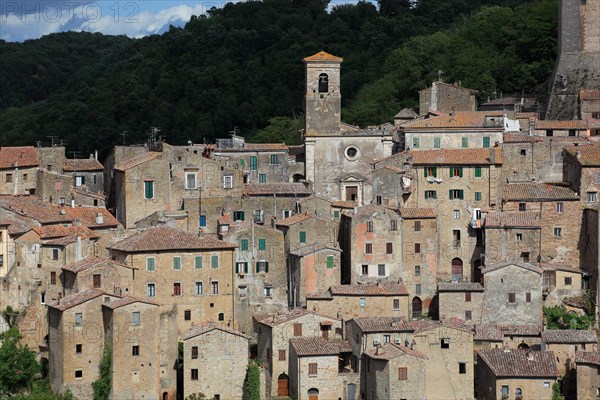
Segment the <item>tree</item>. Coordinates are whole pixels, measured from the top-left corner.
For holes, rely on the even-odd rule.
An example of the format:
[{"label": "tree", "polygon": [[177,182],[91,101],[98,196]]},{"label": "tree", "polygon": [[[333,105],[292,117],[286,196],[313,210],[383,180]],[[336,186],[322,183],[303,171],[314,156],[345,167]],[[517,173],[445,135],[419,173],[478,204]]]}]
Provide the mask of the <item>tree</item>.
[{"label": "tree", "polygon": [[15,394],[30,388],[34,377],[39,373],[40,367],[36,360],[35,353],[24,346],[20,344],[21,335],[17,328],[11,328],[0,336],[2,343],[0,350],[0,394]]},{"label": "tree", "polygon": [[546,325],[547,329],[567,329],[584,330],[589,329],[592,325],[595,319],[591,316],[587,315],[580,316],[575,313],[569,312],[562,306],[557,305],[552,307],[543,307],[543,314],[546,321]]},{"label": "tree", "polygon": [[6,323],[9,327],[13,327],[15,325],[18,315],[19,317],[19,312],[14,310],[13,309],[10,305],[8,305],[5,310],[1,312],[1,314]]},{"label": "tree", "polygon": [[246,398],[249,400],[260,400],[260,371],[259,367],[256,363],[252,362],[248,365],[246,380],[246,389],[247,393]]},{"label": "tree", "polygon": [[562,398],[560,392],[560,385],[558,381],[554,383],[552,387],[552,400],[561,400]]},{"label": "tree", "polygon": [[111,369],[112,361],[112,351],[109,345],[105,345],[103,353],[103,357],[100,366],[100,375],[99,379],[92,383],[92,386],[94,394],[94,400],[107,400],[109,399],[112,387],[111,383],[112,373]]}]

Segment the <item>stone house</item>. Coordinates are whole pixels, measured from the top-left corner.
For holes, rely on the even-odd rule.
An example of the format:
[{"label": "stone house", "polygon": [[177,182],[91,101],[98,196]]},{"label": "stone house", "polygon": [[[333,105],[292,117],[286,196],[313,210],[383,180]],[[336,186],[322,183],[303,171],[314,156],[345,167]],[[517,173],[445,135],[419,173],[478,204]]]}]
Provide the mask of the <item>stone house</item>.
[{"label": "stone house", "polygon": [[286,252],[294,251],[301,248],[318,243],[326,246],[337,247],[338,237],[338,224],[329,218],[323,219],[315,216],[308,212],[293,214],[286,218],[274,221],[275,226],[284,233]]},{"label": "stone house", "polygon": [[373,129],[361,129],[341,122],[341,106],[340,73],[342,59],[321,51],[303,60],[305,65],[305,126],[304,135],[306,180],[312,184],[315,195],[331,200],[347,200],[365,204],[367,199],[371,199],[371,177],[365,173],[370,170],[370,162],[374,159],[392,155],[393,139],[391,128],[377,127]]},{"label": "stone house", "polygon": [[9,230],[11,223],[9,220],[0,220],[0,277],[5,277],[7,274],[14,261],[14,240],[11,236]]},{"label": "stone house", "polygon": [[345,319],[375,315],[393,317],[409,317],[409,293],[403,283],[389,282],[378,282],[374,283],[343,285],[335,285],[330,287],[328,291],[324,292],[307,293],[307,309],[326,315],[336,316]]},{"label": "stone house", "polygon": [[67,296],[88,289],[96,289],[122,296],[128,296],[133,290],[132,284],[135,277],[135,269],[123,264],[93,256],[88,256],[78,261],[73,262],[62,267],[62,271],[61,280],[63,288],[63,293]]},{"label": "stone house", "polygon": [[488,265],[483,269],[485,290],[483,299],[482,324],[516,325],[542,325],[542,269],[532,264],[516,262],[505,262],[496,264]]},{"label": "stone house", "polygon": [[296,308],[286,313],[276,314],[259,317],[255,316],[258,334],[257,358],[265,361],[266,387],[267,397],[282,397],[290,395],[290,382],[292,374],[290,360],[290,339],[301,337],[321,337],[327,340],[338,340],[343,338],[342,323],[340,319],[320,314],[301,308]]},{"label": "stone house", "polygon": [[102,358],[105,339],[104,335],[102,309],[101,305],[120,298],[99,290],[89,289],[65,297],[56,302],[48,303],[48,372],[53,392],[61,393],[69,390],[78,398],[93,398],[93,392],[91,384],[99,378],[99,368]]},{"label": "stone house", "polygon": [[597,351],[597,336],[595,330],[544,330],[541,335],[542,337],[542,350],[552,351],[556,357],[556,363],[559,375],[562,377],[568,377],[572,369],[576,368],[575,359],[577,352],[593,352]]},{"label": "stone house", "polygon": [[356,398],[359,381],[359,375],[351,364],[351,349],[347,341],[339,340],[326,340],[321,337],[290,338],[290,357],[289,361],[290,375],[290,393],[299,400],[328,399],[341,397],[351,399]]},{"label": "stone house", "polygon": [[595,119],[600,119],[600,90],[588,89],[582,89],[579,91],[580,111],[580,115],[582,120]]},{"label": "stone house", "polygon": [[400,217],[401,253],[401,278],[407,287],[410,294],[411,314],[413,318],[423,315],[430,315],[435,311],[432,305],[436,292],[438,269],[438,244],[437,239],[438,235],[437,214],[433,208],[415,208],[403,207],[398,210]]},{"label": "stone house", "polygon": [[39,166],[39,157],[34,147],[30,146],[22,147],[0,147],[0,195],[13,195],[34,194],[36,187],[36,171]]},{"label": "stone house", "polygon": [[102,304],[105,344],[112,352],[111,376],[112,400],[124,400],[138,397],[151,400],[160,400],[166,398],[176,398],[176,372],[172,366],[177,358],[177,345],[176,341],[177,333],[176,325],[165,319],[160,313],[158,304],[145,300],[124,297]]},{"label": "stone house", "polygon": [[317,242],[306,246],[298,248],[290,252],[288,256],[289,264],[289,272],[291,279],[289,283],[290,293],[290,304],[293,308],[306,306],[306,293],[326,291],[330,286],[340,284],[341,278],[341,250],[331,245],[324,245]]},{"label": "stone house", "polygon": [[552,398],[552,386],[557,380],[558,374],[554,358],[554,354],[550,351],[516,350],[495,348],[477,351],[477,398],[484,400],[496,400],[502,399],[513,400],[529,398]]},{"label": "stone house", "polygon": [[430,111],[437,111],[443,113],[448,113],[458,111],[476,111],[477,107],[476,96],[479,92],[475,90],[467,88],[461,86],[460,82],[455,82],[454,84],[446,83],[441,80],[433,81],[431,86],[419,91],[419,115],[427,115]]},{"label": "stone house", "polygon": [[236,246],[234,252],[236,313],[238,330],[246,334],[251,334],[253,330],[252,316],[258,314],[273,313],[287,311],[288,305],[286,257],[285,258],[283,233],[278,230],[267,225],[256,224],[251,220],[245,221],[231,222],[227,229],[220,234],[221,240]]},{"label": "stone house", "polygon": [[297,206],[297,210],[298,214],[306,213],[321,219],[335,221],[339,223],[340,217],[340,211],[332,207],[332,202],[326,199],[313,195],[304,198],[298,199]]},{"label": "stone house", "polygon": [[465,282],[461,283],[438,283],[438,312],[440,320],[457,318],[463,320],[467,323],[477,325],[481,323],[481,317],[484,294],[484,287],[479,283],[474,283]]},{"label": "stone house", "polygon": [[413,190],[412,181],[413,177],[409,170],[401,167],[390,165],[377,166],[371,173],[372,177],[372,191],[373,197],[371,202],[393,208],[398,208],[402,207],[404,197],[410,195]]},{"label": "stone house", "polygon": [[580,268],[567,265],[561,265],[541,263],[543,271],[543,286],[544,304],[548,306],[564,304],[563,300],[571,297],[584,296],[586,293],[584,285],[588,283],[583,278],[583,272]]},{"label": "stone house", "polygon": [[425,361],[427,357],[424,353],[403,345],[388,343],[365,352],[366,368],[365,381],[366,385],[364,393],[367,400],[402,399],[417,399],[421,400],[426,398],[426,370]]},{"label": "stone house", "polygon": [[520,349],[530,349],[536,351],[541,350],[541,339],[542,325],[500,325],[489,324],[485,325],[475,325],[474,346],[476,350],[491,348]]},{"label": "stone house", "polygon": [[129,295],[160,303],[162,312],[174,312],[177,316],[176,321],[180,336],[189,329],[194,321],[210,320],[225,324],[232,328],[236,327],[234,276],[234,252],[236,245],[208,236],[200,237],[195,234],[169,227],[155,227],[140,232],[114,244],[110,248],[112,260],[138,270],[133,285],[133,292]]},{"label": "stone house", "polygon": [[541,248],[540,243],[542,242],[541,229],[542,231],[540,211],[491,211],[485,217],[484,227],[485,235],[485,260],[488,265],[505,261],[516,262],[537,262],[538,258],[541,254]]},{"label": "stone house", "polygon": [[245,394],[244,385],[249,357],[249,337],[237,331],[212,322],[207,322],[193,326],[183,335],[183,359],[184,367],[183,378],[184,398],[195,393],[202,393],[215,399],[243,399]]},{"label": "stone house", "polygon": [[583,214],[582,208],[577,194],[567,187],[543,183],[512,183],[504,185],[502,200],[502,211],[535,211],[540,213],[541,233],[541,252],[538,262],[551,262],[557,264],[579,265],[580,255],[581,230]]},{"label": "stone house", "polygon": [[587,207],[593,207],[600,203],[600,199],[597,194],[600,189],[600,146],[593,144],[594,145],[570,146],[564,148],[564,180],[570,183],[572,188],[579,196],[583,205]]},{"label": "stone house", "polygon": [[583,120],[535,120],[534,125],[534,133],[535,135],[551,137],[556,136],[583,137],[587,136],[587,121]]},{"label": "stone house", "polygon": [[65,159],[64,173],[71,176],[73,179],[73,187],[82,189],[85,191],[100,193],[104,193],[104,186],[103,177],[104,167],[94,156],[87,159]]},{"label": "stone house", "polygon": [[597,398],[600,394],[600,353],[596,351],[586,351],[584,352],[576,352],[575,356],[576,370],[576,386],[577,390],[576,394],[578,399],[590,399]]}]

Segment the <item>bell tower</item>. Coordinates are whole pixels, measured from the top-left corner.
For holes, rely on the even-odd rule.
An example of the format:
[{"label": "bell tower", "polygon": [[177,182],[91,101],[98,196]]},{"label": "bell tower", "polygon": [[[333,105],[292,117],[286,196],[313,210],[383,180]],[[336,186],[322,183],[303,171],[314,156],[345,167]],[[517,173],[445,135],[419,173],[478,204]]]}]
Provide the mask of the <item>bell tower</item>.
[{"label": "bell tower", "polygon": [[340,73],[342,58],[334,56],[322,51],[309,57],[303,59],[305,66],[305,136],[336,134],[340,132],[341,110]]}]

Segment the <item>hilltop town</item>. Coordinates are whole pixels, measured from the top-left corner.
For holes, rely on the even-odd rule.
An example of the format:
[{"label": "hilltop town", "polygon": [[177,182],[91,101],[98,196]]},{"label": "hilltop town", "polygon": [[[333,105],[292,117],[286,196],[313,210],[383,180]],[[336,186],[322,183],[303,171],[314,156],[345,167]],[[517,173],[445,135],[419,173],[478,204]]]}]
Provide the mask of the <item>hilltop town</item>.
[{"label": "hilltop town", "polygon": [[[569,63],[561,60],[548,112],[543,119],[532,99],[507,97],[477,104],[477,91],[439,79],[419,93],[419,110],[400,109],[393,122],[362,128],[341,121],[341,79],[343,59],[323,51],[302,59],[305,69],[305,121],[301,145],[247,143],[237,131],[213,144],[172,145],[160,139],[156,128],[142,145],[114,146],[107,158],[67,158],[64,146],[0,147],[0,308],[15,316],[2,321],[1,332],[14,325],[47,370],[52,389],[82,399],[94,399],[93,383],[102,378],[101,365],[109,353],[111,399],[174,400],[200,394],[218,400],[250,398],[253,390],[262,398],[327,399],[498,399],[551,398],[558,393],[568,399],[592,399],[600,396],[600,357],[597,334],[600,259],[600,90],[568,77]],[[584,22],[580,53],[600,54],[600,32]],[[592,1],[581,5],[582,16],[600,16],[600,4]],[[577,99],[565,100],[560,91],[577,84]]]}]

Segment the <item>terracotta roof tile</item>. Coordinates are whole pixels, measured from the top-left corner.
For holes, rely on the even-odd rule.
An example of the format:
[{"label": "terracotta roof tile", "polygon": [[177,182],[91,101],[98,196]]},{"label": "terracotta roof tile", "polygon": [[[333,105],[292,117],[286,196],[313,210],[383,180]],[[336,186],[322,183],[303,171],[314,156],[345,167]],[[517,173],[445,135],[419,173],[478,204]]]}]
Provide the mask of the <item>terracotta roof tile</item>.
[{"label": "terracotta roof tile", "polygon": [[579,164],[583,166],[600,166],[600,145],[587,145],[585,146],[573,146],[565,147],[565,151],[571,155],[575,157]]},{"label": "terracotta roof tile", "polygon": [[309,300],[333,300],[332,296],[330,292],[326,291],[327,292],[310,292],[306,294],[306,299]]},{"label": "terracotta roof tile", "polygon": [[535,129],[561,129],[565,130],[566,129],[585,130],[587,127],[587,122],[584,120],[537,120],[535,123]]},{"label": "terracotta roof tile", "polygon": [[[103,295],[109,295],[103,291],[94,289],[88,289],[83,291],[69,295],[63,298],[58,301],[52,302],[48,304],[49,307],[54,308],[58,310],[63,311],[96,298]],[[109,296],[115,297],[119,297],[114,295]]]},{"label": "terracotta roof tile", "polygon": [[390,282],[382,282],[378,283],[359,284],[341,285],[334,285],[330,287],[329,292],[334,296],[400,296],[409,294],[406,288],[402,283]]},{"label": "terracotta roof tile", "polygon": [[539,264],[541,268],[545,271],[547,270],[550,271],[554,270],[570,272],[581,274],[583,274],[583,271],[578,266],[572,265],[558,264],[551,262],[540,262]]},{"label": "terracotta roof tile", "polygon": [[208,321],[203,323],[192,326],[183,336],[183,340],[187,340],[202,334],[210,332],[214,330],[218,330],[227,333],[231,334],[247,339],[250,337],[243,333],[229,328],[223,325],[220,325],[212,321]]},{"label": "terracotta roof tile", "polygon": [[304,213],[296,214],[284,219],[278,220],[277,219],[276,225],[279,226],[284,226],[288,227],[301,222],[311,219],[311,216],[306,212]]},{"label": "terracotta roof tile", "polygon": [[288,146],[283,143],[245,143],[244,147],[240,150],[261,151],[284,151],[288,150]]},{"label": "terracotta roof tile", "polygon": [[24,146],[22,147],[0,147],[0,169],[11,169],[17,167],[21,168],[24,167],[34,167],[39,165],[39,159],[38,154],[34,147],[30,146]]},{"label": "terracotta roof tile", "polygon": [[499,327],[502,332],[504,336],[530,336],[539,337],[541,336],[542,326],[536,325],[501,325]]},{"label": "terracotta roof tile", "polygon": [[539,267],[528,263],[516,262],[506,261],[508,262],[502,262],[494,264],[487,265],[486,267],[482,269],[482,273],[487,273],[503,268],[513,265],[542,275],[543,270]]},{"label": "terracotta roof tile", "polygon": [[419,117],[419,115],[411,108],[404,108],[394,116],[394,118],[407,119],[414,119]]},{"label": "terracotta roof tile", "polygon": [[[117,227],[119,224],[118,220],[105,208],[101,207],[64,207],[67,216],[74,220],[78,220],[87,227],[92,228],[102,228]],[[98,224],[97,219],[98,214],[102,214],[102,222]]]},{"label": "terracotta roof tile", "polygon": [[244,185],[243,195],[247,196],[281,195],[309,195],[313,192],[307,189],[305,185],[299,182],[292,183],[268,183],[248,184]]},{"label": "terracotta roof tile", "polygon": [[79,236],[82,238],[97,238],[100,236],[95,233],[87,227],[81,226],[73,226],[51,225],[47,225],[49,226],[35,227],[32,229],[39,235],[42,240],[52,239],[64,237],[75,236]]},{"label": "terracotta roof tile", "polygon": [[325,316],[317,313],[313,311],[310,311],[304,308],[296,308],[284,313],[279,313],[258,317],[254,317],[258,322],[272,327],[280,325],[304,316],[308,315],[312,315],[318,317],[330,319],[339,321],[339,319],[334,317]]},{"label": "terracotta roof tile", "polygon": [[96,171],[103,170],[103,165],[97,160],[93,158],[89,158],[87,159],[69,159],[65,160],[64,171],[68,172],[91,171]]},{"label": "terracotta roof tile", "polygon": [[339,252],[341,253],[343,251],[337,247],[329,246],[319,243],[315,243],[290,251],[290,254],[295,255],[301,257],[318,252],[318,251],[327,250]]},{"label": "terracotta roof tile", "polygon": [[332,207],[341,208],[345,208],[349,209],[353,208],[357,206],[357,203],[352,201],[332,201],[331,204]]},{"label": "terracotta roof tile", "polygon": [[357,317],[353,319],[354,321],[364,333],[373,332],[413,332],[414,328],[402,317]]},{"label": "terracotta roof tile", "polygon": [[423,359],[427,359],[427,355],[424,353],[406,346],[390,343],[384,343],[381,347],[375,348],[371,348],[364,352],[368,356],[374,359],[389,360],[406,355],[415,357]]},{"label": "terracotta roof tile", "polygon": [[556,200],[578,200],[579,198],[576,193],[567,187],[543,183],[511,183],[504,186],[503,196],[503,200],[508,201],[533,201]]},{"label": "terracotta roof tile", "polygon": [[230,226],[234,224],[234,222],[232,218],[229,214],[224,214],[226,215],[222,215],[217,218],[217,221],[219,225],[230,225]]},{"label": "terracotta roof tile", "polygon": [[147,300],[139,299],[131,297],[122,297],[124,298],[117,299],[107,303],[103,303],[103,306],[113,310],[122,307],[132,304],[137,303],[142,303],[151,305],[155,306],[159,306],[159,304],[155,302]]},{"label": "terracotta roof tile", "polygon": [[529,211],[520,212],[518,211],[510,211],[506,212],[500,211],[494,211],[487,214],[484,225],[487,228],[502,228],[506,227],[513,228],[541,228],[541,220],[539,212]]},{"label": "terracotta roof tile", "polygon": [[476,341],[502,342],[504,336],[499,326],[495,325],[475,325],[475,334],[473,340]]},{"label": "terracotta roof tile", "polygon": [[335,56],[323,51],[321,51],[311,56],[309,56],[303,59],[303,61],[307,62],[316,61],[323,61],[338,62],[342,62],[344,58],[342,58]]},{"label": "terracotta roof tile", "polygon": [[518,349],[506,349],[495,348],[480,350],[477,352],[480,357],[490,368],[497,377],[557,377],[558,375],[554,353],[550,351],[534,351]]},{"label": "terracotta roof tile", "polygon": [[404,207],[404,208],[397,209],[401,217],[405,219],[411,219],[432,218],[436,218],[437,215],[435,209],[429,208],[410,208]]},{"label": "terracotta roof tile", "polygon": [[579,351],[575,353],[575,361],[576,363],[587,364],[599,365],[600,367],[600,352],[594,351],[587,352],[587,351]]},{"label": "terracotta roof tile", "polygon": [[8,231],[9,235],[19,235],[29,231],[33,228],[24,221],[9,219],[0,220],[0,225],[4,226],[8,226]]},{"label": "terracotta roof tile", "polygon": [[291,338],[289,341],[298,356],[311,356],[334,355],[351,352],[353,351],[348,341],[343,340],[329,341],[326,340],[321,337],[300,337],[296,338]]},{"label": "terracotta roof tile", "polygon": [[132,168],[142,164],[148,161],[150,161],[161,157],[162,153],[160,152],[146,152],[134,157],[116,164],[115,163],[114,170],[125,171]]},{"label": "terracotta roof tile", "polygon": [[195,234],[178,229],[164,226],[150,228],[140,232],[109,247],[113,250],[128,252],[149,252],[175,250],[200,250],[223,249],[235,249],[235,245],[220,240],[213,237],[207,236],[202,238]]},{"label": "terracotta roof tile", "polygon": [[485,126],[486,115],[498,118],[502,118],[504,114],[495,112],[475,111],[461,111],[453,113],[454,115],[447,114],[439,116],[418,120],[405,125],[405,131],[438,128],[454,129],[461,128],[485,128],[491,130],[497,130],[501,131],[504,129],[502,123],[497,126]]},{"label": "terracotta roof tile", "polygon": [[484,290],[483,286],[479,283],[471,282],[461,282],[459,283],[438,283],[438,291],[441,292],[483,292]]},{"label": "terracotta roof tile", "polygon": [[596,89],[581,89],[579,93],[579,98],[582,100],[600,100],[600,90]]},{"label": "terracotta roof tile", "polygon": [[502,148],[473,148],[471,149],[448,149],[426,150],[411,150],[407,152],[412,159],[413,165],[498,165],[503,164],[503,157]]},{"label": "terracotta roof tile", "polygon": [[84,186],[80,188],[74,188],[71,190],[71,194],[76,194],[101,200],[104,201],[106,200],[107,196],[102,193],[99,193],[87,190]]},{"label": "terracotta roof tile", "polygon": [[62,266],[62,270],[70,271],[76,274],[80,272],[94,268],[98,266],[119,266],[132,269],[130,267],[125,265],[119,264],[111,260],[102,259],[97,257],[92,256],[88,256],[78,261],[73,262],[63,267]]},{"label": "terracotta roof tile", "polygon": [[597,343],[597,338],[595,330],[543,330],[542,333],[542,338],[543,342],[548,343]]},{"label": "terracotta roof tile", "polygon": [[13,212],[19,215],[27,217],[37,221],[42,224],[59,223],[71,222],[73,220],[67,216],[60,213],[60,207],[44,202],[33,196],[8,196],[0,195],[0,207]]}]

